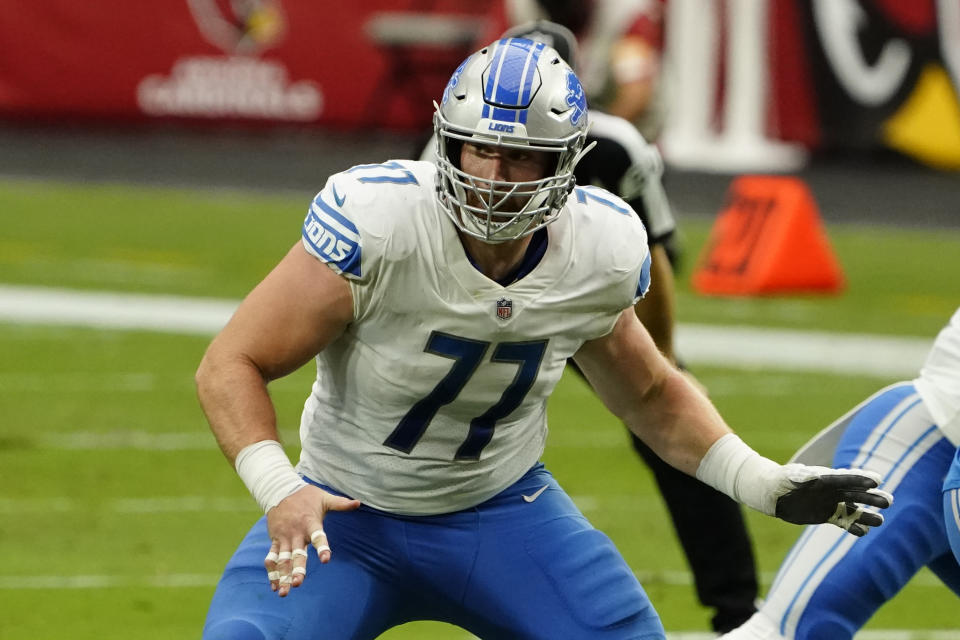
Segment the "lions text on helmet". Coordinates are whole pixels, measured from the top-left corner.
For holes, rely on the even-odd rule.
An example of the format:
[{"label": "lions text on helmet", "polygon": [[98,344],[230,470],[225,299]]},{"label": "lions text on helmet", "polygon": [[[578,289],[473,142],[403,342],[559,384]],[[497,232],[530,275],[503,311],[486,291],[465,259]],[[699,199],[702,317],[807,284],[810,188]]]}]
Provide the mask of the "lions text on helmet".
[{"label": "lions text on helmet", "polygon": [[434,124],[437,139],[438,173],[437,199],[440,207],[462,232],[492,244],[525,237],[555,220],[574,186],[574,167],[586,152],[587,110],[583,89],[575,73],[551,46],[520,38],[508,38],[496,42],[467,58],[454,72],[435,111]]}]

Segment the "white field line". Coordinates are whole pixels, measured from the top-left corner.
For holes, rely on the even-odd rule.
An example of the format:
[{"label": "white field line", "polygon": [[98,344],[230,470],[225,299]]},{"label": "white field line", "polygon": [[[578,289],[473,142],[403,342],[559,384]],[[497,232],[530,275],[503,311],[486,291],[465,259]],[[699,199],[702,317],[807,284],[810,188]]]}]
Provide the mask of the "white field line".
[{"label": "white field line", "polygon": [[102,589],[111,588],[152,587],[172,588],[195,587],[214,587],[221,576],[212,574],[167,574],[160,576],[77,575],[17,576],[0,576],[0,590]]},{"label": "white field line", "polygon": [[[123,516],[129,515],[138,516],[189,513],[248,513],[253,517],[257,515],[256,505],[251,498],[212,497],[199,495],[138,498],[120,498],[107,501],[97,509]],[[88,511],[92,507],[87,503],[67,496],[36,499],[0,498],[0,516],[27,516],[37,514],[64,514],[80,510]],[[604,496],[602,500],[596,495],[575,495],[571,497],[579,508],[588,513],[602,504],[618,509],[628,510],[643,500],[639,496],[624,495]],[[647,585],[658,584],[692,586],[692,577],[688,570],[638,571],[634,571],[641,583]],[[930,571],[922,571],[913,578],[913,585],[924,587],[943,587],[942,582]],[[770,585],[775,577],[774,572],[763,572],[760,576],[761,584]],[[5,581],[8,577],[0,576],[0,589],[4,588]]]},{"label": "white field line", "polygon": [[[195,431],[181,432],[152,432],[133,429],[114,430],[105,432],[87,431],[59,432],[50,432],[37,436],[38,446],[46,450],[92,451],[108,450],[174,451],[218,451],[217,446],[212,434],[204,427]],[[281,442],[292,444],[300,443],[298,430],[293,429],[280,429]]]},{"label": "white field line", "polygon": [[29,324],[77,326],[113,329],[141,330],[204,335],[213,334],[224,325],[238,305],[239,301],[198,298],[102,292],[92,292],[64,289],[0,285],[0,321]]},{"label": "white field line", "polygon": [[[915,376],[933,339],[874,335],[797,331],[751,327],[718,326],[680,323],[676,330],[677,349],[690,364],[721,367],[816,371],[846,374],[872,375],[885,378],[906,378]],[[224,325],[239,303],[234,300],[82,291],[63,289],[0,285],[0,322],[29,324],[92,327],[121,330],[141,330],[210,336]]]},{"label": "white field line", "polygon": [[[212,589],[219,579],[219,575],[182,573],[157,576],[77,575],[17,576],[0,576],[0,591],[7,590],[75,590],[121,588],[197,588]],[[858,632],[855,636],[856,640],[960,640],[960,630],[896,630],[875,629]],[[694,631],[668,631],[666,640],[715,640],[716,634]],[[469,633],[458,637],[475,638]]]},{"label": "white field line", "polygon": [[0,498],[0,515],[15,516],[68,513],[82,510],[87,512],[93,510],[124,515],[139,515],[195,512],[196,513],[250,513],[256,516],[258,512],[256,503],[249,497],[235,498],[200,496],[184,496],[137,498],[119,498],[106,501],[104,504],[93,507],[86,501],[61,496],[35,499]]},{"label": "white field line", "polygon": [[[42,450],[53,451],[150,451],[169,452],[192,451],[219,451],[214,438],[205,427],[198,427],[197,431],[181,432],[152,432],[131,428],[101,432],[91,431],[46,432],[29,438],[31,444]],[[603,449],[620,450],[627,445],[626,430],[591,434],[589,439],[578,439],[564,432],[551,432],[548,438],[548,446],[552,449]],[[280,429],[281,442],[293,447],[298,446],[300,439],[297,429]],[[780,430],[782,437],[809,436],[809,430]],[[710,389],[712,397],[717,395],[712,385]],[[4,385],[0,384],[0,393],[5,391]]]},{"label": "white field line", "polygon": [[906,379],[917,375],[933,340],[925,338],[787,330],[755,327],[742,327],[681,324],[676,327],[677,350],[690,364],[738,368],[822,372],[865,375]]},{"label": "white field line", "polygon": [[[0,575],[0,589],[15,588],[14,582],[25,588],[46,588],[58,580],[64,580],[63,588],[101,588],[126,585],[175,587],[184,586],[211,586],[216,584],[220,575],[196,574],[166,574],[162,576],[119,576],[115,575],[83,576],[46,576],[28,575],[24,576]],[[693,586],[691,572],[683,570],[643,571],[638,570],[634,572],[638,580],[645,585]],[[944,584],[930,572],[922,572],[915,576],[910,584],[914,586],[944,588]],[[759,577],[761,584],[768,587],[775,577],[774,572],[762,572]]]}]

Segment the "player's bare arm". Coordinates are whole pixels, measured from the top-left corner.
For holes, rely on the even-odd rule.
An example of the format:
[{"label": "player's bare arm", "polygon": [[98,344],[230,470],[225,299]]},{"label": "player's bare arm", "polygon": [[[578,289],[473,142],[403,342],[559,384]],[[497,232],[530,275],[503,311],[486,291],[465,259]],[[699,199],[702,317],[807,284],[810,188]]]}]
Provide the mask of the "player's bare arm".
[{"label": "player's bare arm", "polygon": [[794,464],[781,465],[758,454],[733,434],[708,399],[659,353],[631,308],[621,314],[612,332],[581,347],[575,359],[608,408],[668,463],[757,510],[797,524],[832,523],[860,537],[883,522],[882,516],[865,507],[886,508],[892,503],[892,495],[878,489],[880,478],[867,471],[818,467]]},{"label": "player's bare arm", "polygon": [[255,287],[238,308],[228,323],[212,342],[199,366],[196,377],[199,399],[223,452],[232,464],[243,447],[260,440],[277,437],[276,421],[272,404],[266,392],[266,384],[299,368],[342,332],[352,315],[352,299],[348,284],[327,266],[312,258],[298,242],[264,280]]},{"label": "player's bare arm", "polygon": [[353,509],[360,503],[335,496],[302,481],[280,448],[274,407],[267,391],[267,383],[299,368],[339,335],[352,319],[352,297],[347,281],[308,254],[298,241],[268,276],[247,296],[226,326],[211,343],[197,371],[196,380],[199,400],[223,453],[237,469],[267,515],[273,545],[265,563],[272,588],[283,596],[305,579],[306,545],[313,543],[323,562],[329,561],[330,551],[322,531],[323,514],[329,509]]},{"label": "player's bare arm", "polygon": [[660,353],[650,335],[638,319],[633,309],[627,309],[621,315],[611,333],[583,345],[574,358],[606,406],[663,459],[677,468],[691,475],[695,474],[700,461],[712,444],[730,430],[708,400]]}]

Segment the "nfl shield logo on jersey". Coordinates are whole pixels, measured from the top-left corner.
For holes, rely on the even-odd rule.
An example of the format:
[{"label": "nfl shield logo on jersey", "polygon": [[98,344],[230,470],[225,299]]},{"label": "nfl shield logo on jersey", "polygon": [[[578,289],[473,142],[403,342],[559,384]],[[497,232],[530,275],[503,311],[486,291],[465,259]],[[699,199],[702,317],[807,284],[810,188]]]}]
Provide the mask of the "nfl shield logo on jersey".
[{"label": "nfl shield logo on jersey", "polygon": [[510,318],[512,314],[512,308],[513,304],[511,299],[501,298],[496,301],[496,309],[497,317],[502,320],[506,320]]}]

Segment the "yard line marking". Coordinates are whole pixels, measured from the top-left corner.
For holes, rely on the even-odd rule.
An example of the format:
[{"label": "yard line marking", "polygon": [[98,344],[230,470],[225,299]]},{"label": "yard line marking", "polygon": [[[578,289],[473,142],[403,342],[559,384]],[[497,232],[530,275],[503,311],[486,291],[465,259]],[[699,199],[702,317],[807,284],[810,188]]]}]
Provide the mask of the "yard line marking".
[{"label": "yard line marking", "polygon": [[[105,432],[93,431],[49,432],[17,438],[6,443],[8,449],[40,449],[56,451],[158,451],[162,452],[201,451],[220,452],[211,433],[204,431],[205,425],[198,425],[197,430],[188,432],[150,432],[136,429],[116,430]],[[581,442],[574,435],[561,431],[551,432],[547,442],[550,449],[607,449],[621,451],[627,444],[627,430],[606,433],[600,432]],[[300,442],[298,429],[281,429],[280,440],[295,451]],[[799,441],[811,437],[808,429],[783,429],[778,432],[783,437],[795,438]]]},{"label": "yard line marking", "polygon": [[[176,573],[155,576],[81,575],[51,575],[47,576],[27,575],[22,576],[8,575],[0,575],[0,590],[11,589],[48,589],[52,588],[73,589],[99,589],[121,587],[165,587],[170,588],[214,586],[219,579],[220,575]],[[678,570],[672,571],[634,571],[641,584],[660,584],[687,587],[692,585],[692,577],[689,571]],[[930,574],[932,580],[921,580],[922,574],[914,579],[918,586],[934,586],[942,588],[943,584]],[[769,585],[773,577],[772,572],[763,572],[760,576],[762,585]]]},{"label": "yard line marking", "polygon": [[[0,575],[0,590],[68,590],[126,588],[213,588],[219,580],[220,575],[208,574],[176,573],[156,576],[78,575],[18,576]],[[857,640],[960,640],[960,631],[952,630],[875,630],[860,631],[856,636]],[[712,640],[716,637],[713,633],[687,631],[667,631],[667,640]]]},{"label": "yard line marking", "polygon": [[[50,432],[38,435],[37,447],[52,450],[86,451],[93,450],[187,451],[219,451],[212,433],[198,425],[198,430],[187,432],[152,432],[130,429],[101,432],[86,431],[66,432]],[[300,442],[298,430],[294,429],[280,429],[281,442],[297,446]]]},{"label": "yard line marking", "polygon": [[112,392],[142,392],[155,390],[157,381],[155,374],[148,372],[114,373],[98,373],[95,377],[88,372],[77,371],[32,373],[20,371],[0,373],[0,392],[48,392],[54,387],[58,393],[87,393],[93,391],[108,390]]},{"label": "yard line marking", "polygon": [[[662,584],[673,586],[694,586],[692,575],[688,570],[657,570],[653,571],[635,570],[634,574],[642,585]],[[943,589],[945,585],[937,576],[927,569],[923,569],[911,578],[910,584],[915,587]],[[775,571],[758,572],[758,580],[762,586],[769,587],[777,575]]]},{"label": "yard line marking", "polygon": [[168,574],[157,576],[76,575],[72,576],[38,576],[34,575],[22,576],[0,576],[0,590],[96,589],[142,587],[174,588],[197,587],[211,587],[216,585],[221,576],[212,574]]},{"label": "yard line marking", "polygon": [[167,497],[133,498],[118,498],[107,501],[101,505],[66,497],[38,498],[0,498],[0,515],[12,515],[62,513],[77,511],[101,510],[124,515],[131,514],[138,515],[192,512],[246,513],[257,514],[257,505],[250,497],[236,498],[200,496],[169,496]]},{"label": "yard line marking", "polygon": [[90,292],[66,289],[0,285],[0,320],[29,324],[62,325],[117,329],[149,330],[181,334],[208,335],[216,332],[224,326],[238,305],[239,301],[205,298],[195,298],[166,295],[151,295],[105,292]]},{"label": "yard line marking", "polygon": [[177,496],[171,497],[137,498],[124,498],[111,501],[110,508],[117,513],[126,514],[146,514],[192,512],[218,512],[223,513],[230,512],[258,514],[256,503],[249,498],[219,498],[203,496]]},{"label": "yard line marking", "polygon": [[108,450],[112,449],[158,451],[185,451],[216,450],[216,442],[209,431],[154,433],[136,430],[128,431],[92,432],[88,431],[70,432],[59,432],[44,434],[41,439],[43,448],[65,450]]},{"label": "yard line marking", "polygon": [[[245,513],[257,514],[256,505],[248,498],[213,497],[198,495],[140,498],[118,498],[106,502],[103,508],[107,511],[124,515],[135,515],[192,512]],[[0,498],[0,515],[9,515],[51,513],[62,513],[91,508],[87,502],[61,496],[35,499],[27,498],[22,499]],[[570,496],[580,509],[588,512],[597,508],[602,503],[609,507],[612,501],[614,508],[625,508],[632,504],[659,501],[653,496],[632,496],[625,494],[613,496],[604,496],[602,502],[597,496],[585,495]],[[634,572],[641,584],[660,584],[689,586],[693,585],[691,572],[684,570],[645,571],[639,570]],[[914,586],[939,588],[944,585],[931,571],[924,569],[911,579]],[[775,577],[775,572],[762,572],[758,575],[762,584],[770,585]]]},{"label": "yard line marking", "polygon": [[[34,575],[22,576],[0,575],[0,590],[76,590],[122,588],[196,588],[213,589],[221,576],[212,574],[177,573],[155,576],[77,575],[70,576],[60,575],[38,576]],[[859,632],[855,636],[857,640],[960,640],[960,631],[950,630],[871,629]],[[708,632],[692,631],[668,631],[666,635],[668,640],[714,640],[716,635]]]},{"label": "yard line marking", "polygon": [[[920,369],[933,338],[800,331],[755,327],[702,325],[681,323],[676,328],[677,351],[692,365],[746,368],[815,371],[894,378],[912,377]],[[210,335],[222,328],[238,305],[238,301],[221,299],[83,291],[26,286],[0,285],[0,321],[13,323],[89,327],[123,330],[145,330],[196,335]]]},{"label": "yard line marking", "polygon": [[880,377],[914,377],[920,370],[933,339],[862,334],[815,332],[754,327],[744,327],[679,324],[677,328],[677,345],[684,358],[693,363],[723,366],[730,361],[747,368],[768,368],[873,375]]}]

